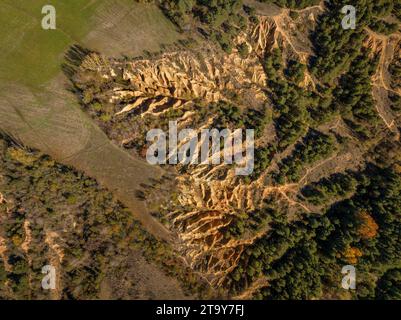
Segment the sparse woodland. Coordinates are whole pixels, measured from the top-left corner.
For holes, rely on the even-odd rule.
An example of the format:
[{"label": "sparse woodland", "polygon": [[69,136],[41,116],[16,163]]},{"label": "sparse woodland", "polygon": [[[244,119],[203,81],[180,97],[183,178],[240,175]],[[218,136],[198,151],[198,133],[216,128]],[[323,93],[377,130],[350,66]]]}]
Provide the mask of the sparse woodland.
[{"label": "sparse woodland", "polygon": [[[135,281],[135,256],[161,268],[166,274],[179,279],[186,285],[186,291],[198,294],[207,293],[205,285],[183,265],[181,261],[172,251],[170,246],[156,239],[144,230],[129,211],[106,190],[102,188],[93,180],[69,167],[63,166],[44,154],[24,148],[7,136],[3,136],[0,141],[0,205],[1,221],[0,234],[1,244],[0,267],[0,299],[94,299],[105,298],[102,287],[107,283],[111,297],[123,299],[132,299],[141,297]],[[40,271],[44,265],[53,265],[57,271],[57,290],[42,290],[41,281],[44,276]]]}]

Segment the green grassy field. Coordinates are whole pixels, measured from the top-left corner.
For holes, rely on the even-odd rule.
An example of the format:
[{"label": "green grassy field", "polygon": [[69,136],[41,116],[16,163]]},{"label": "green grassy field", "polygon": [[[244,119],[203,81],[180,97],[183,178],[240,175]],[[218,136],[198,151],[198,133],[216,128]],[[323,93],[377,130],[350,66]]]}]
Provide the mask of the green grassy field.
[{"label": "green grassy field", "polygon": [[[177,38],[174,28],[162,15],[158,9],[152,6],[135,3],[130,0],[76,0],[72,1],[38,0],[1,0],[0,5],[0,44],[2,49],[0,53],[0,78],[11,81],[17,81],[31,86],[43,84],[59,73],[63,54],[70,44],[78,43],[107,54],[124,54],[135,55],[144,49],[152,51],[158,49],[158,44],[174,42]],[[44,16],[41,12],[42,7],[47,4],[55,5],[57,15],[57,30],[42,30],[41,21]]]},{"label": "green grassy field", "polygon": [[[160,45],[174,43],[180,36],[173,25],[167,20],[156,6],[136,3],[130,0],[1,0],[0,7],[0,129],[7,131],[27,145],[45,152],[61,162],[83,171],[111,190],[132,210],[147,229],[157,236],[167,237],[167,231],[147,213],[142,203],[135,198],[136,191],[141,189],[140,185],[147,182],[149,178],[156,178],[163,174],[161,170],[144,162],[133,158],[109,141],[107,137],[80,108],[74,95],[67,90],[68,81],[60,70],[66,50],[73,44],[79,44],[84,47],[101,52],[108,56],[139,56],[144,50],[153,51],[160,50]],[[43,30],[41,26],[42,7],[47,4],[55,5],[57,15],[57,30]]]}]

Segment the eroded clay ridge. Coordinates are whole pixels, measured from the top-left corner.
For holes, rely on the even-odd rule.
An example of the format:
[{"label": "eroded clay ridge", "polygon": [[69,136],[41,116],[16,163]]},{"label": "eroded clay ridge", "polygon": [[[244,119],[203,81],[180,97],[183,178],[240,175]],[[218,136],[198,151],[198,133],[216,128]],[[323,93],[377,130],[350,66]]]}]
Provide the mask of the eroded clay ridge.
[{"label": "eroded clay ridge", "polygon": [[[266,87],[266,77],[259,59],[274,48],[281,47],[285,58],[293,58],[305,63],[312,52],[310,40],[299,30],[299,25],[295,24],[289,16],[289,10],[284,10],[280,15],[270,17],[260,16],[258,23],[251,24],[249,28],[238,36],[236,43],[245,43],[249,49],[246,57],[241,57],[235,48],[231,54],[221,54],[211,48],[196,52],[185,50],[166,53],[151,59],[137,59],[130,61],[107,60],[95,53],[88,55],[81,65],[76,81],[84,83],[92,76],[88,72],[102,76],[103,82],[109,84],[108,88],[100,93],[100,101],[107,97],[109,102],[117,106],[115,116],[141,109],[141,116],[151,113],[156,114],[164,111],[172,107],[177,108],[188,102],[199,100],[205,103],[231,99],[230,94],[234,92],[240,96],[248,94],[254,98],[256,103],[265,101],[266,97],[262,89]],[[316,8],[303,12],[306,18],[312,25],[320,9]],[[306,72],[304,86],[314,85],[311,76]],[[114,81],[120,78],[130,83],[122,86],[120,81]]]},{"label": "eroded clay ridge", "polygon": [[[45,230],[45,243],[49,246],[49,250],[48,258],[52,265],[54,265],[58,271],[64,257],[64,251],[61,244],[65,242],[57,231]],[[31,243],[33,239],[32,234],[31,219],[28,213],[23,223],[23,236],[19,245],[27,259],[29,267],[32,268],[32,248],[36,245]],[[7,201],[0,192],[0,225],[7,225],[7,219],[11,218],[15,211],[24,212],[23,208],[17,209],[12,201]],[[11,267],[9,263],[10,256],[12,251],[8,248],[14,243],[15,239],[10,239],[4,234],[0,234],[0,257],[6,271],[11,272]],[[50,295],[52,299],[60,299],[61,295],[62,281],[60,276],[57,276],[57,290],[52,291]],[[28,278],[29,287],[33,289],[32,279],[32,275],[29,271]],[[1,229],[3,233],[5,229]]]},{"label": "eroded clay ridge", "polygon": [[[82,83],[96,77],[101,77],[105,90],[101,90],[96,96],[99,101],[113,105],[115,118],[128,116],[134,112],[142,117],[148,115],[159,116],[170,109],[179,109],[188,104],[194,104],[199,101],[201,106],[207,107],[208,103],[217,102],[221,100],[230,101],[230,92],[234,91],[243,96],[250,95],[255,104],[264,105],[269,108],[269,100],[263,89],[266,85],[266,78],[260,59],[274,48],[279,47],[288,58],[294,58],[305,62],[311,51],[309,43],[296,41],[292,35],[297,26],[290,21],[286,10],[282,15],[274,17],[260,17],[258,22],[238,36],[237,43],[247,43],[249,53],[243,58],[235,48],[231,54],[223,55],[210,48],[200,52],[183,51],[168,53],[152,59],[136,59],[132,61],[123,61],[107,60],[96,54],[87,55],[75,80]],[[225,230],[241,212],[249,212],[262,206],[263,200],[274,195],[294,206],[300,205],[287,194],[293,192],[297,185],[274,187],[265,184],[265,175],[247,185],[234,174],[234,168],[222,165],[216,167],[200,166],[189,167],[185,174],[177,177],[178,198],[167,217],[171,228],[176,232],[180,240],[178,248],[192,268],[199,271],[215,286],[223,284],[228,274],[235,269],[244,250],[258,238],[267,233],[268,227],[238,239],[226,239]],[[186,126],[191,115],[187,113],[177,119],[179,128]],[[196,130],[201,130],[213,121],[205,118]],[[311,77],[306,75],[304,86],[313,85]]]},{"label": "eroded clay ridge", "polygon": [[[82,75],[87,75],[89,70],[102,75],[104,82],[110,83],[110,89],[102,92],[101,100],[107,97],[109,102],[117,106],[115,116],[125,114],[142,108],[140,113],[142,117],[148,113],[157,114],[172,108],[178,108],[185,104],[199,100],[205,103],[216,102],[222,100],[229,100],[229,92],[235,91],[241,94],[245,91],[250,91],[256,99],[265,100],[266,98],[262,90],[266,83],[265,75],[256,55],[252,55],[247,59],[242,59],[236,54],[225,56],[219,56],[207,51],[197,54],[187,51],[162,54],[160,58],[151,60],[141,59],[121,63],[117,61],[107,61],[96,54],[91,54],[87,56],[80,68]],[[113,85],[113,81],[118,77],[122,78],[128,85]],[[85,76],[82,76],[78,81],[86,81]]]}]

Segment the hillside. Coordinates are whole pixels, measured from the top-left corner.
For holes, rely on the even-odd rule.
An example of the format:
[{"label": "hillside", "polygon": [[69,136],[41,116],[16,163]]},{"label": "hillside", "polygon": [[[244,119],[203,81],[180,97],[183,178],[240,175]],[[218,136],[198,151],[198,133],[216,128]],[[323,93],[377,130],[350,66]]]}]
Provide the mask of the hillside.
[{"label": "hillside", "polygon": [[[122,243],[127,252],[120,259],[131,271],[136,263],[145,274],[154,269],[168,288],[179,287],[176,297],[221,297],[235,299],[400,299],[401,239],[401,64],[401,1],[351,1],[357,11],[355,29],[345,29],[340,25],[344,15],[341,11],[348,1],[220,0],[161,0],[157,1],[131,1],[133,8],[142,8],[149,14],[144,14],[147,36],[134,34],[132,9],[116,30],[104,32],[93,26],[77,41],[70,41],[60,50],[65,58],[54,63],[64,73],[47,80],[56,88],[42,91],[22,80],[14,89],[4,90],[5,101],[0,102],[0,127],[9,134],[5,144],[1,176],[7,180],[0,192],[11,224],[18,224],[16,239],[4,228],[2,256],[18,249],[29,261],[29,246],[39,249],[29,228],[38,219],[22,212],[11,214],[8,202],[41,210],[38,235],[45,238],[50,250],[56,251],[53,238],[61,238],[59,221],[62,216],[47,217],[46,209],[60,213],[65,204],[47,208],[47,200],[40,205],[22,192],[22,196],[14,201],[17,188],[11,182],[23,184],[21,168],[26,166],[33,177],[48,176],[47,156],[35,156],[40,151],[69,166],[66,174],[81,175],[73,183],[81,186],[61,193],[66,202],[83,210],[97,212],[81,221],[101,220],[102,227],[83,242],[82,255],[95,255],[102,250],[101,234],[115,232],[113,224],[126,230],[110,240],[107,247]],[[145,158],[152,145],[145,137],[154,128],[168,133],[171,122],[177,123],[178,130],[191,128],[197,138],[205,128],[254,130],[254,168],[250,175],[237,175],[233,164],[208,165],[189,163],[150,165]],[[130,298],[130,281],[120,290],[107,287],[107,275],[104,281],[93,279],[97,299],[106,291],[110,298]],[[357,286],[355,290],[343,290],[341,269],[347,264],[357,269]],[[86,295],[76,288],[66,265],[63,291],[58,297],[68,298],[78,290],[80,299]],[[127,3],[119,2],[121,9],[112,14],[102,6],[94,9],[95,22],[104,15],[119,16]],[[93,194],[105,195],[100,209],[84,207]],[[105,257],[98,273],[115,273]],[[141,284],[163,295],[153,280]],[[93,182],[92,190],[80,190],[86,178]],[[166,41],[154,28],[168,28]],[[105,220],[109,211],[119,215],[111,222]],[[140,237],[139,250],[127,244]],[[39,109],[47,109],[37,119],[33,101]],[[173,263],[161,263],[165,250]],[[182,139],[176,149],[184,148],[189,142]],[[66,241],[62,245],[68,252],[73,244]],[[79,213],[71,211],[67,216],[74,220]],[[180,283],[170,280],[170,275],[178,275]],[[157,16],[164,22],[160,27],[153,19]],[[6,273],[9,259],[6,255],[3,259]],[[49,189],[39,180],[43,193]],[[10,140],[21,141],[19,149]],[[70,256],[67,260],[87,262]],[[10,88],[14,80],[1,85]],[[32,154],[23,148],[35,147]],[[50,222],[58,227],[48,230]],[[6,74],[17,74],[6,69]]]}]

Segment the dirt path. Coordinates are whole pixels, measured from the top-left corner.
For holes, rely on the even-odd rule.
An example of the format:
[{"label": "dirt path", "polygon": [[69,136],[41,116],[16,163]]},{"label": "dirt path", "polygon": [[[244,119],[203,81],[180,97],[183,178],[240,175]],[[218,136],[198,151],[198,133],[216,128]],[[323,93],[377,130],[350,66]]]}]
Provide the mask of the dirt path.
[{"label": "dirt path", "polygon": [[265,277],[261,277],[255,281],[245,290],[240,294],[232,298],[235,300],[247,300],[252,299],[253,296],[256,291],[267,286],[268,286],[268,279]]}]

